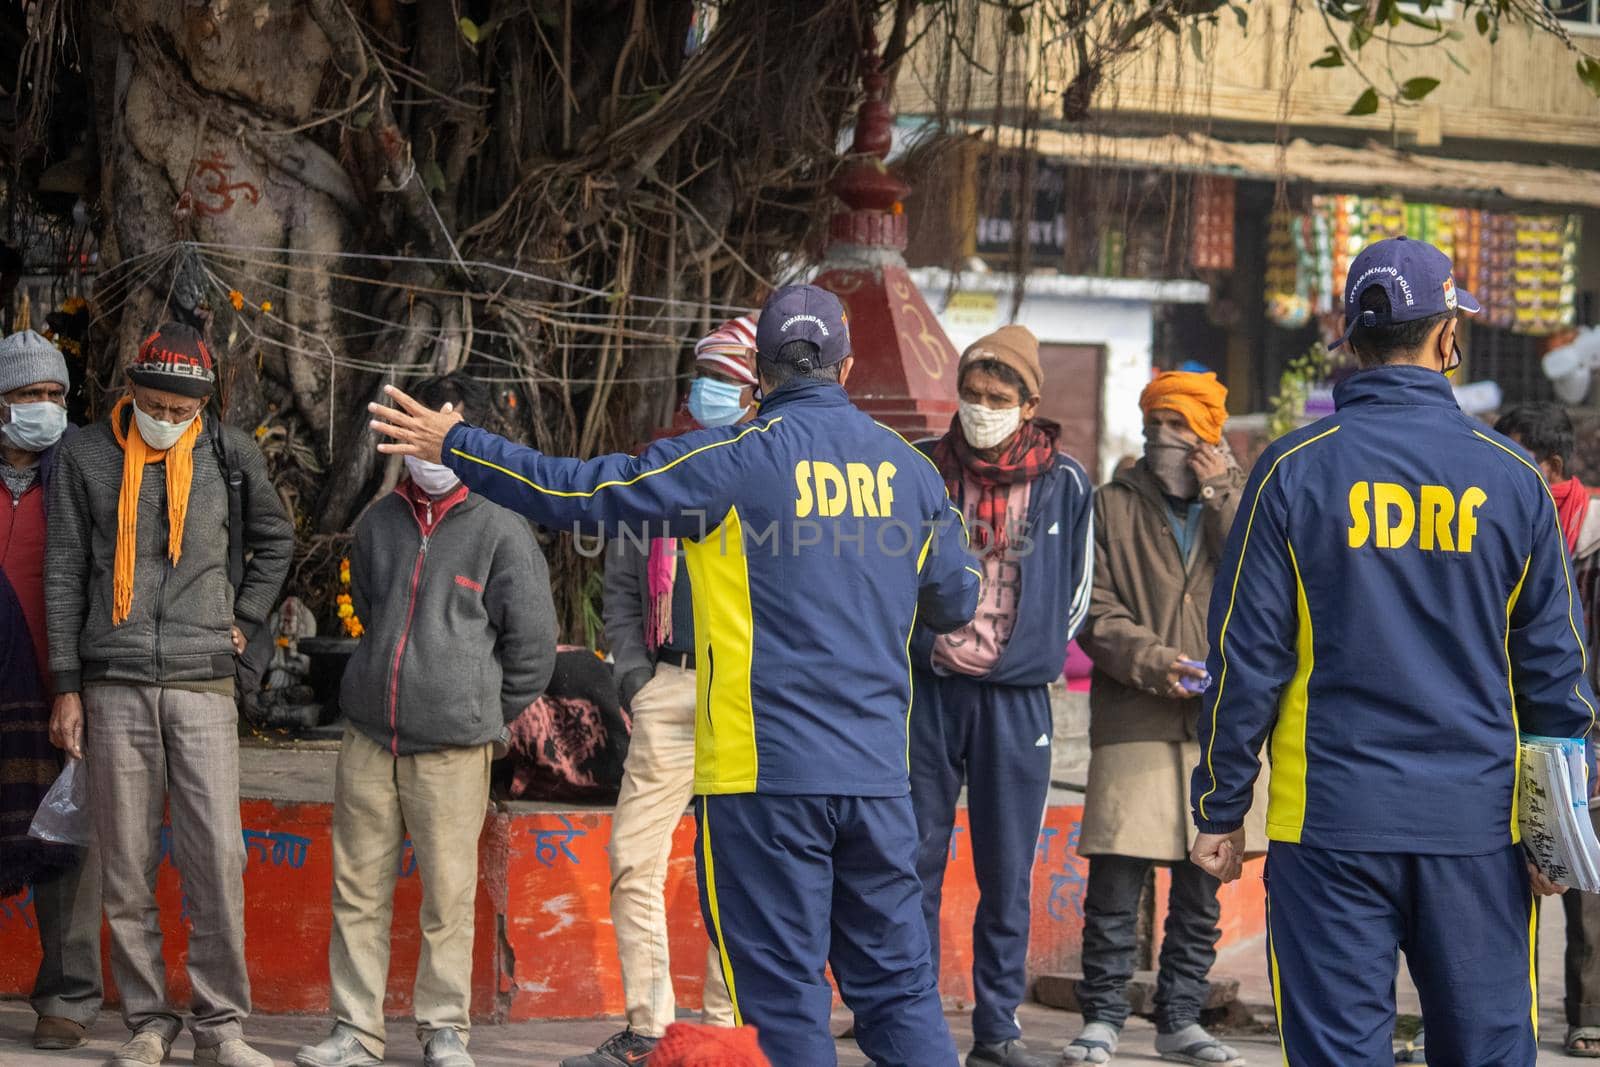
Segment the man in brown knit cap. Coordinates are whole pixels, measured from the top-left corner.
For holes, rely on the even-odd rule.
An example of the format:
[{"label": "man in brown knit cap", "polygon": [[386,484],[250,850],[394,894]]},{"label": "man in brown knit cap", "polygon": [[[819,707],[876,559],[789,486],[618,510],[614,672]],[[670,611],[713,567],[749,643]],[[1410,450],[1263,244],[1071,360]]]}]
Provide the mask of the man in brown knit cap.
[{"label": "man in brown knit cap", "polygon": [[943,637],[919,626],[912,641],[914,703],[910,723],[912,797],[917,817],[924,914],[937,963],[941,890],[958,796],[967,787],[970,834],[980,893],[973,931],[974,1046],[967,1064],[1030,1067],[1058,1062],[1025,1049],[1014,1012],[1026,989],[1032,867],[1050,780],[1052,721],[1047,685],[1062,674],[1068,644],[1087,612],[1093,577],[1092,482],[1078,463],[1057,449],[1059,426],[1036,416],[1043,384],[1036,338],[1026,327],[1009,325],[971,345],[962,356],[958,368],[959,410],[945,436],[920,443],[939,468],[952,501],[964,514],[984,572],[978,609],[970,624]]}]

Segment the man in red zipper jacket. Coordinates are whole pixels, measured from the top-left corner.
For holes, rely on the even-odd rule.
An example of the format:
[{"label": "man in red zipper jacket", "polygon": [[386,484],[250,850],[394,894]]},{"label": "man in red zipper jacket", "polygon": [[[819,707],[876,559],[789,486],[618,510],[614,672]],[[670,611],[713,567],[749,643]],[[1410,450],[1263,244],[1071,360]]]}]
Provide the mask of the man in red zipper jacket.
[{"label": "man in red zipper jacket", "polygon": [[98,867],[76,848],[42,843],[27,836],[32,816],[60,764],[60,755],[49,742],[50,699],[54,694],[47,653],[44,587],[48,489],[58,445],[67,432],[68,369],[61,352],[37,332],[25,329],[0,341],[0,481],[8,507],[0,508],[0,631],[7,636],[0,650],[0,778],[0,897],[31,884],[42,956],[31,1000],[39,1019],[32,1039],[35,1049],[76,1049],[87,1041],[86,1028],[97,1016],[101,1003],[100,906]]},{"label": "man in red zipper jacket", "polygon": [[[546,563],[527,522],[469,490],[443,466],[408,459],[408,476],[392,495],[371,507],[357,527],[351,560],[352,600],[365,632],[341,682],[341,706],[348,719],[336,773],[332,839],[334,871],[329,967],[334,1024],[328,1038],[297,1053],[299,1067],[377,1067],[385,1053],[384,1011],[394,887],[399,871],[422,878],[422,945],[412,1000],[425,1067],[473,1067],[468,1052],[478,841],[487,810],[491,764],[511,722],[544,691],[554,667],[556,628]],[[429,402],[482,418],[483,387],[458,373],[421,382],[415,390]],[[409,837],[413,856],[402,856]]]}]

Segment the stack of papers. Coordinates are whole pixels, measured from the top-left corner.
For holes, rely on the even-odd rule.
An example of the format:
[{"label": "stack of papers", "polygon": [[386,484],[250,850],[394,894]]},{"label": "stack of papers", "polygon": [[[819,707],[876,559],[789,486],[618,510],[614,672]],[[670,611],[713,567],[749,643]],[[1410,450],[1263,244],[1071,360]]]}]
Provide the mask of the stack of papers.
[{"label": "stack of papers", "polygon": [[1585,740],[1548,738],[1524,734],[1520,738],[1519,825],[1521,840],[1536,867],[1557,884],[1586,892],[1600,892],[1600,848],[1590,819]]}]

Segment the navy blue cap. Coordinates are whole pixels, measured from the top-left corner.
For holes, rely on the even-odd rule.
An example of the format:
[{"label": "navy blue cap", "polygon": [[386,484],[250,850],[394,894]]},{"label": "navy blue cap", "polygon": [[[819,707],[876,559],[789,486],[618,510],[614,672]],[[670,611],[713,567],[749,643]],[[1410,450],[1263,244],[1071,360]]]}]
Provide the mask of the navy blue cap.
[{"label": "navy blue cap", "polygon": [[[1399,236],[1375,242],[1360,252],[1349,269],[1345,292],[1346,332],[1329,347],[1336,348],[1345,343],[1359,324],[1368,328],[1394,325],[1458,311],[1471,315],[1481,311],[1481,306],[1471,293],[1454,285],[1451,259],[1434,246],[1424,241]],[[1382,287],[1388,297],[1390,312],[1386,315],[1371,310],[1361,311],[1361,293],[1374,286]]]},{"label": "navy blue cap", "polygon": [[[773,292],[764,304],[757,326],[757,347],[760,358],[776,362],[780,360],[779,351],[784,344],[794,340],[804,340],[816,345],[819,351],[816,366],[823,367],[839,363],[851,354],[846,313],[837,295],[819,287],[801,284],[782,287]],[[803,372],[816,368],[799,366]]]}]

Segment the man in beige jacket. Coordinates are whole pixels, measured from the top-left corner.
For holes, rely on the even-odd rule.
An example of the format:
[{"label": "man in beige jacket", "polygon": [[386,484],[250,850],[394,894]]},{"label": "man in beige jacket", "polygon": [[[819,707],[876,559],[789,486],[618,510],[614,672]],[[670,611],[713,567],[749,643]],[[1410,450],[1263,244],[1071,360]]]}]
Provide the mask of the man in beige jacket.
[{"label": "man in beige jacket", "polygon": [[1095,664],[1091,688],[1091,757],[1079,853],[1090,858],[1083,945],[1084,979],[1077,992],[1087,1025],[1066,1051],[1067,1062],[1109,1063],[1130,1008],[1125,989],[1136,968],[1138,902],[1154,864],[1170,866],[1172,883],[1156,993],[1157,1047],[1165,1060],[1196,1064],[1238,1063],[1236,1051],[1214,1040],[1198,1025],[1219,931],[1218,881],[1189,862],[1188,775],[1198,758],[1195,730],[1207,656],[1206,614],[1218,561],[1237,508],[1245,476],[1221,438],[1226,390],[1211,373],[1167,372],[1155,378],[1141,396],[1146,441],[1145,456],[1098,491],[1094,590],[1081,644]]}]

